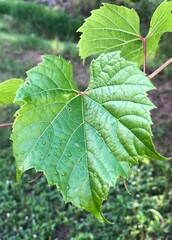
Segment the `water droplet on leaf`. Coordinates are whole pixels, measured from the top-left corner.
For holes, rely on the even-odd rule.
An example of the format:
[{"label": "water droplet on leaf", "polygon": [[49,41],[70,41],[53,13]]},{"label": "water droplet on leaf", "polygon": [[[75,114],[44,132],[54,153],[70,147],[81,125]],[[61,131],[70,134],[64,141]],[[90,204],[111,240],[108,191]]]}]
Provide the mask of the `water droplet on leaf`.
[{"label": "water droplet on leaf", "polygon": [[73,155],[70,153],[68,153],[67,156],[70,157]]},{"label": "water droplet on leaf", "polygon": [[72,112],[72,108],[70,107],[68,107],[68,111],[71,112]]},{"label": "water droplet on leaf", "polygon": [[43,143],[41,144],[46,145],[46,142],[44,141],[41,142]]},{"label": "water droplet on leaf", "polygon": [[48,137],[51,138],[52,136],[52,132],[49,132]]},{"label": "water droplet on leaf", "polygon": [[66,173],[64,172],[63,171],[61,175],[63,176],[66,176]]},{"label": "water droplet on leaf", "polygon": [[58,171],[54,171],[56,172],[53,174],[58,176],[59,174],[59,172]]}]

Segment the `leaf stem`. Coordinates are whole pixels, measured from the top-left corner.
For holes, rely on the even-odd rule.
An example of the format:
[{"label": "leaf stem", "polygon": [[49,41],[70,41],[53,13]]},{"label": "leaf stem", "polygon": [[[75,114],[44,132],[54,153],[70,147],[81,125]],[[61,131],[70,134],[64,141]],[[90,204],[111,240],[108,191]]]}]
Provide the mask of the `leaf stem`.
[{"label": "leaf stem", "polygon": [[0,124],[0,128],[11,126],[14,124],[12,123],[2,123],[4,124]]},{"label": "leaf stem", "polygon": [[122,177],[125,188],[128,194],[131,195],[131,194],[128,188],[124,177]]},{"label": "leaf stem", "polygon": [[44,175],[45,174],[41,173],[39,175],[32,180],[31,180],[27,183],[32,183],[36,181],[38,179]]},{"label": "leaf stem", "polygon": [[143,43],[144,57],[143,70],[145,74],[146,72],[147,58],[147,44],[146,46],[147,37],[145,37],[145,38],[141,36],[140,39],[141,39]]},{"label": "leaf stem", "polygon": [[170,64],[172,63],[172,58],[171,58],[168,60],[161,66],[152,73],[149,75],[148,76],[149,79],[152,79],[153,78],[165,68]]}]

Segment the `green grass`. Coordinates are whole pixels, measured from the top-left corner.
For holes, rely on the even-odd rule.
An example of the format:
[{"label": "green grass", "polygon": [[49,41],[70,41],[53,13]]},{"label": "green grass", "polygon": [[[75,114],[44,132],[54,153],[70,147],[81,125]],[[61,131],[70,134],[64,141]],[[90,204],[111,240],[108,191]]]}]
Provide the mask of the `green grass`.
[{"label": "green grass", "polygon": [[31,50],[38,54],[42,55],[49,54],[56,54],[66,56],[71,56],[74,58],[78,55],[78,51],[74,43],[70,42],[60,42],[58,39],[50,40],[40,38],[34,35],[29,35],[29,36],[22,34],[13,34],[2,32],[0,32],[0,47],[1,45],[0,52],[0,82],[7,79],[15,77],[20,78],[25,78],[26,76],[25,72],[35,65],[35,59],[27,58],[27,51]]},{"label": "green grass", "polygon": [[45,6],[30,2],[20,1],[15,0],[11,1],[7,1],[1,0],[0,3],[0,17],[5,15],[10,16],[14,19],[13,25],[15,29],[16,28],[18,32],[22,32],[26,34],[30,34],[34,33],[38,36],[52,38],[57,37],[61,40],[71,40],[79,38],[77,33],[76,35],[76,31],[83,22],[83,18],[79,17],[73,17],[69,16],[66,12],[46,7]]},{"label": "green grass", "polygon": [[[55,52],[56,48],[57,50],[57,45],[56,40],[51,40],[42,39],[40,38],[35,36],[34,34],[30,35],[16,34],[12,34],[1,32],[0,35],[0,42],[1,46],[7,46],[11,45],[11,50],[15,51],[17,50],[18,52],[21,48],[21,51],[24,51],[30,49],[35,50],[39,52],[44,52],[45,50],[51,52]],[[62,47],[62,46],[61,42],[59,46],[58,45],[60,52]]]},{"label": "green grass", "polygon": [[[73,54],[76,54],[77,50],[75,44],[71,42],[62,42],[57,39],[51,40],[43,39],[34,35],[34,34],[29,35],[19,34],[12,34],[8,33],[0,32],[0,45],[4,47],[8,47],[8,49],[12,50],[11,54],[12,54],[17,51],[17,52],[21,52],[21,53],[27,50],[34,50],[41,54],[64,54],[69,52],[69,48],[71,49],[71,53],[73,50]],[[2,48],[0,51],[4,51]]]},{"label": "green grass", "polygon": [[[32,170],[24,174],[19,185],[15,181],[15,165],[14,160],[11,156],[11,148],[7,148],[0,151],[0,166],[1,170],[0,181],[0,231],[0,239],[28,240],[33,239],[60,239],[87,240],[91,239],[100,240],[106,240],[113,239],[117,240],[128,239],[132,240],[141,239],[151,239],[170,240],[172,231],[171,205],[172,195],[170,181],[172,170],[169,163],[154,161],[150,162],[148,161],[133,168],[133,172],[127,185],[132,195],[128,195],[120,178],[117,186],[111,190],[108,200],[103,206],[103,211],[108,219],[114,222],[114,225],[103,224],[94,219],[92,215],[84,211],[80,211],[69,204],[65,205],[60,195],[54,187],[49,188],[44,176],[33,183],[27,183],[37,175]],[[154,213],[150,209],[156,210]]]}]

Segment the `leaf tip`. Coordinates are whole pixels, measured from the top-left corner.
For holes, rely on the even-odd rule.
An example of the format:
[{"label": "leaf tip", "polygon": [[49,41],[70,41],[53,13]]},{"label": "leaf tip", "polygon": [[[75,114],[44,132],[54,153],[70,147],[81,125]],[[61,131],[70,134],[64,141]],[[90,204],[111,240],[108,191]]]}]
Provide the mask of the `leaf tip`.
[{"label": "leaf tip", "polygon": [[16,180],[18,184],[23,173],[20,169],[20,168],[16,170]]}]

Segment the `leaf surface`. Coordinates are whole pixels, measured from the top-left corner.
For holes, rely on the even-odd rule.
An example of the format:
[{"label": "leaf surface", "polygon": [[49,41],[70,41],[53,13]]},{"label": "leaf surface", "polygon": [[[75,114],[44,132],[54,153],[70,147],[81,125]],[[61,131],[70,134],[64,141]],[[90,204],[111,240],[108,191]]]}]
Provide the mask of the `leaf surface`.
[{"label": "leaf surface", "polygon": [[[138,16],[135,10],[124,7],[111,4],[104,4],[104,6],[99,9],[92,11],[92,14],[78,30],[78,31],[82,33],[78,46],[81,58],[84,59],[92,55],[111,52],[119,50],[121,51],[121,56],[130,61],[138,63],[139,67],[143,62],[144,51],[143,48],[143,43],[144,37],[141,36],[140,31],[140,21]],[[166,32],[172,32],[172,1],[169,2],[165,1],[161,3],[154,13],[151,20],[150,27],[148,33],[146,37],[146,42],[147,56],[151,53],[156,51],[159,42],[162,35]]]},{"label": "leaf surface", "polygon": [[15,97],[16,93],[20,86],[23,82],[23,80],[19,79],[9,79],[11,80],[7,80],[2,83],[0,83],[0,104],[8,104],[13,103],[13,101]]},{"label": "leaf surface", "polygon": [[151,120],[149,112],[154,106],[147,97],[146,92],[154,88],[150,81],[136,66],[136,64],[129,62],[120,57],[120,53],[116,52],[102,55],[92,62],[90,72],[90,84],[85,93],[80,93],[75,84],[73,78],[71,64],[67,62],[60,57],[50,56],[44,56],[43,62],[28,72],[28,77],[25,82],[18,91],[15,101],[24,104],[17,113],[12,135],[14,154],[17,166],[17,178],[19,181],[21,174],[31,168],[35,168],[38,171],[43,171],[48,181],[49,185],[56,185],[58,190],[62,193],[65,202],[72,202],[75,206],[93,213],[95,217],[102,221],[106,221],[101,212],[101,206],[103,201],[107,198],[108,192],[110,187],[114,187],[118,177],[123,176],[128,178],[130,165],[137,163],[145,157],[149,157],[159,159],[166,159],[156,152],[151,139],[151,130],[150,128]]},{"label": "leaf surface", "polygon": [[150,28],[147,37],[147,51],[149,55],[151,52],[155,52],[158,46],[158,44],[162,35],[166,32],[172,32],[172,1],[169,2],[165,1],[163,2],[162,2],[156,10],[153,15],[150,24]]},{"label": "leaf surface", "polygon": [[82,60],[91,55],[111,52],[121,50],[121,56],[128,60],[141,64],[143,61],[143,46],[142,42],[140,38],[140,20],[138,15],[134,9],[129,9],[125,7],[105,3],[100,9],[92,11],[92,14],[78,30],[80,32],[82,32],[81,38],[78,45],[80,51],[80,55]]}]

